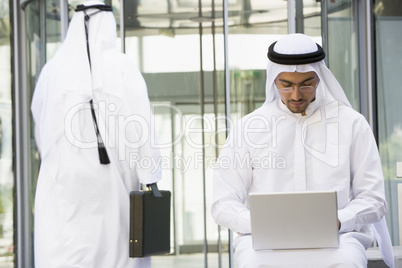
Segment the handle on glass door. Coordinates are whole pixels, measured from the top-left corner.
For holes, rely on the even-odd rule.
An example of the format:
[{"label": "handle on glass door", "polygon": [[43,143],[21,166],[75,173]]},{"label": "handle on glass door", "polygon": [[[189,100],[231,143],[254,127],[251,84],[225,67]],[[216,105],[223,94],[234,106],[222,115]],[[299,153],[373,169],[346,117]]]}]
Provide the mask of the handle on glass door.
[{"label": "handle on glass door", "polygon": [[402,178],[402,162],[397,162],[396,165],[396,177],[398,178]]}]

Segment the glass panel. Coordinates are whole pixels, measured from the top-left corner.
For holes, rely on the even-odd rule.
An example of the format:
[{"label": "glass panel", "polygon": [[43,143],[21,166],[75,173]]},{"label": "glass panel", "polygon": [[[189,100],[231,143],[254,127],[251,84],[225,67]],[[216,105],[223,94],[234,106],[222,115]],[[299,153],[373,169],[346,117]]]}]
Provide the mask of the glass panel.
[{"label": "glass panel", "polygon": [[253,0],[249,1],[244,1],[243,6],[239,5],[231,8],[231,13],[234,8],[240,11],[246,9],[241,13],[243,16],[241,20],[236,20],[234,16],[229,18],[229,32],[228,49],[229,55],[231,112],[230,110],[231,121],[235,122],[243,116],[253,111],[260,106],[265,100],[265,87],[267,56],[268,48],[271,43],[278,40],[281,35],[285,35],[288,31],[287,18],[287,1],[276,0],[272,1]]},{"label": "glass panel", "polygon": [[330,69],[342,86],[349,101],[355,110],[359,110],[359,78],[358,43],[356,6],[355,8],[356,1],[348,0],[342,0],[340,1],[329,1],[328,8],[328,63]]},{"label": "glass panel", "polygon": [[[44,63],[45,57],[44,42],[45,44],[45,37],[41,22],[41,6],[39,1],[32,1],[25,9],[26,19],[27,39],[27,77],[25,78],[28,82],[28,99],[31,100],[36,82],[39,76],[40,71]],[[30,147],[29,156],[30,166],[29,179],[31,186],[31,190],[29,198],[31,201],[31,206],[30,211],[32,212],[30,221],[33,225],[33,216],[34,198],[39,168],[40,161],[34,138],[34,126],[31,114],[29,109],[27,109],[31,118],[30,140],[29,141]],[[33,255],[33,247],[32,249],[32,257]],[[32,235],[33,233],[33,226],[32,227]],[[43,14],[42,18],[44,18]],[[29,106],[30,108],[30,101]]]},{"label": "glass panel", "polygon": [[321,44],[321,2],[314,0],[296,0],[296,32],[305,34],[315,39],[317,43]]},{"label": "glass panel", "polygon": [[377,90],[378,122],[378,133],[379,147],[383,170],[386,181],[387,198],[389,203],[389,209],[390,213],[387,214],[387,221],[390,226],[391,237],[394,245],[399,245],[397,184],[402,182],[402,178],[396,178],[396,162],[402,162],[402,127],[401,122],[402,107],[399,102],[402,98],[402,93],[400,84],[400,71],[402,68],[402,62],[400,58],[402,54],[402,37],[401,33],[402,23],[402,2],[398,0],[381,1],[376,0],[374,10],[376,33]]},{"label": "glass panel", "polygon": [[11,76],[12,72],[11,67],[11,46],[10,42],[11,38],[10,13],[10,1],[0,0],[0,58],[2,59],[0,62],[0,148],[0,267],[14,267],[14,197],[13,190],[14,186],[13,161],[13,118],[12,113]]},{"label": "glass panel", "polygon": [[[171,257],[152,257],[153,267],[187,267],[196,263],[213,267],[228,267],[228,237],[227,230],[222,232],[214,222],[209,212],[211,199],[213,165],[218,153],[215,143],[223,143],[225,138],[223,67],[223,38],[222,1],[217,1],[214,6],[208,1],[181,0],[177,2],[144,0],[144,1],[126,1],[124,6],[126,35],[125,44],[126,52],[138,65],[146,81],[156,120],[156,128],[162,155],[163,178],[158,188],[173,190],[172,239]],[[219,249],[227,253],[222,257],[217,254]],[[231,1],[231,8],[239,3]],[[222,233],[221,240],[217,237]],[[224,243],[219,247],[220,240]],[[236,11],[236,17],[241,12]]]},{"label": "glass panel", "polygon": [[46,37],[46,61],[52,58],[54,54],[61,45],[61,23],[60,18],[61,20],[60,13],[60,1],[48,0],[46,2],[46,14],[45,18],[46,22],[45,23],[46,27],[45,31]]}]

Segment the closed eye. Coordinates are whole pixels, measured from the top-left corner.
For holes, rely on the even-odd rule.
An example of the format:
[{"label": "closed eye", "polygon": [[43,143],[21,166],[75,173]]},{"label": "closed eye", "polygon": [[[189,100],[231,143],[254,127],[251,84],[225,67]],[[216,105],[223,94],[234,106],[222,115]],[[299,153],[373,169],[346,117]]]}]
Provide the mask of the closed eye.
[{"label": "closed eye", "polygon": [[312,83],[307,83],[305,84],[300,85],[302,86],[312,86],[314,84]]}]

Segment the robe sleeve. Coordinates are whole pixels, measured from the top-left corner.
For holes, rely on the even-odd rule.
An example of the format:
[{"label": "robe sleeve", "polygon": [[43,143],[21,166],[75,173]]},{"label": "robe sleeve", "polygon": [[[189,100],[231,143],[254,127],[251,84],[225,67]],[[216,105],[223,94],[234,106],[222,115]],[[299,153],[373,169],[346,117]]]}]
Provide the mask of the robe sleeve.
[{"label": "robe sleeve", "polygon": [[42,70],[36,85],[35,88],[31,104],[31,110],[32,114],[35,124],[34,128],[35,140],[39,152],[41,152],[41,137],[40,133],[41,127],[41,121],[44,101],[47,84],[47,70],[46,65]]},{"label": "robe sleeve", "polygon": [[161,160],[160,151],[159,151],[155,128],[155,124],[148,95],[147,87],[144,79],[138,68],[132,63],[130,67],[132,71],[132,76],[130,77],[131,83],[135,90],[127,90],[126,95],[128,103],[129,101],[130,113],[133,115],[139,116],[141,119],[140,124],[136,124],[136,131],[142,140],[138,149],[139,156],[143,159],[148,159],[143,163],[151,163],[146,167],[138,166],[134,169],[141,183],[146,184],[150,184],[159,181],[162,175],[161,165],[160,167]]},{"label": "robe sleeve", "polygon": [[383,218],[387,211],[387,204],[385,199],[384,186],[384,182],[379,154],[373,134],[366,120],[363,117],[353,128],[353,140],[350,154],[351,200],[344,208],[338,211],[338,216],[341,223],[341,232],[359,231],[363,225],[374,223],[379,221]]},{"label": "robe sleeve", "polygon": [[250,165],[242,165],[240,159],[244,159],[248,153],[247,148],[241,146],[242,141],[236,135],[238,128],[235,126],[231,132],[219,156],[214,174],[213,189],[213,202],[211,208],[212,216],[217,224],[224,226],[239,234],[247,234],[251,233],[250,214],[247,203],[248,198],[248,191],[252,181],[252,170]]}]

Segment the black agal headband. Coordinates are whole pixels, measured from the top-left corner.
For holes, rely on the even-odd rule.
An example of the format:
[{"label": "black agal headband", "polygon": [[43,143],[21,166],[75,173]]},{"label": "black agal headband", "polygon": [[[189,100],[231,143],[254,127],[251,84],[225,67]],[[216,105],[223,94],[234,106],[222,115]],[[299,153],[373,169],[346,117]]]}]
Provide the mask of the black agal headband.
[{"label": "black agal headband", "polygon": [[325,53],[320,45],[317,44],[317,51],[309,53],[301,54],[281,54],[274,51],[274,47],[277,42],[273,42],[269,47],[267,57],[268,55],[269,61],[270,60],[275,63],[287,65],[295,65],[312,63],[320,61],[325,58]]},{"label": "black agal headband", "polygon": [[82,4],[81,5],[77,5],[76,9],[75,10],[76,12],[81,11],[83,11],[89,9],[96,8],[94,9],[99,9],[101,11],[112,11],[112,7],[109,5],[92,5],[86,6]]}]

